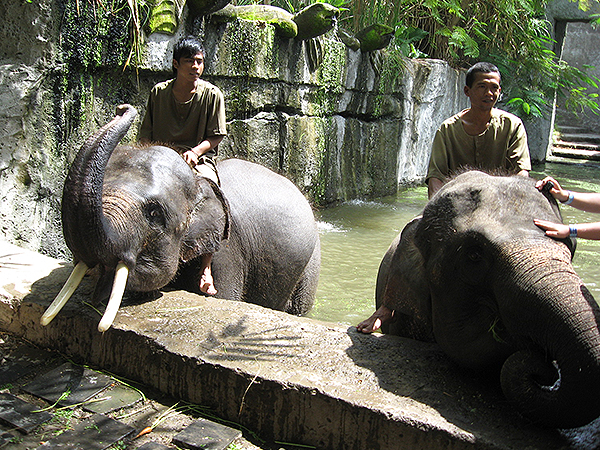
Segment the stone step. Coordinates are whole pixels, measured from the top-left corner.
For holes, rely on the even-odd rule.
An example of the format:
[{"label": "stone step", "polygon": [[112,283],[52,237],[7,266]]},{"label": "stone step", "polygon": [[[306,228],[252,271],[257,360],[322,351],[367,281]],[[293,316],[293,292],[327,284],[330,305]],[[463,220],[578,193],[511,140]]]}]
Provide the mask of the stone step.
[{"label": "stone step", "polygon": [[577,148],[564,146],[560,146],[555,144],[552,148],[552,155],[567,158],[580,159],[600,161],[600,148],[596,147],[596,150],[592,149]]},{"label": "stone step", "polygon": [[49,421],[54,416],[46,411],[40,411],[38,407],[32,404],[22,400],[9,393],[0,393],[0,421],[9,424],[11,428],[26,434],[30,432],[39,425]]},{"label": "stone step", "polygon": [[553,147],[567,150],[572,149],[587,151],[600,151],[600,144],[596,144],[587,142],[570,142],[559,140],[554,142]]},{"label": "stone step", "polygon": [[555,129],[560,133],[571,133],[575,134],[580,133],[588,133],[592,131],[589,128],[575,125],[559,124],[555,124]]},{"label": "stone step", "polygon": [[561,133],[559,140],[565,142],[572,142],[576,143],[580,142],[600,145],[600,135],[595,133]]},{"label": "stone step", "polygon": [[134,428],[101,414],[97,414],[92,416],[83,422],[55,437],[47,441],[37,448],[40,450],[66,450],[70,449],[75,450],[81,449],[92,450],[103,450],[120,441],[122,441],[130,435],[134,433]]},{"label": "stone step", "polygon": [[[102,450],[110,448],[121,448],[145,450],[167,450],[171,448],[152,440],[157,439],[167,442],[166,436],[172,436],[171,443],[190,450],[224,450],[235,440],[237,449],[248,450],[247,446],[240,446],[242,435],[240,430],[202,418],[186,415],[188,409],[192,412],[191,406],[182,405],[179,410],[173,406],[169,407],[148,399],[140,390],[107,375],[69,361],[60,364],[60,357],[56,354],[21,343],[18,348],[8,345],[0,334],[0,359],[4,373],[16,374],[0,387],[0,448],[35,448],[53,450]],[[135,436],[137,431],[146,430],[145,424],[153,424],[151,432]],[[73,405],[74,401],[87,399],[96,392],[95,398]],[[151,440],[140,447],[139,436]],[[68,396],[57,393],[71,392]],[[113,417],[106,415],[118,411]],[[261,450],[253,445],[251,450]],[[71,406],[59,407],[63,403]]]}]

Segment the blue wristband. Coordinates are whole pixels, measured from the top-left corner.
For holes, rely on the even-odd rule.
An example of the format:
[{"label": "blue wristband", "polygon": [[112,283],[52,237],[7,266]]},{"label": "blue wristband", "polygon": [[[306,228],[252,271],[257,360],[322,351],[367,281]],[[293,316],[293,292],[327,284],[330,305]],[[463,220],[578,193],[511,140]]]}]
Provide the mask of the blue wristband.
[{"label": "blue wristband", "polygon": [[573,225],[569,225],[569,237],[573,238],[577,237],[577,227]]},{"label": "blue wristband", "polygon": [[573,202],[574,198],[574,196],[573,192],[569,191],[568,192],[568,199],[564,201],[561,201],[561,203],[568,205],[569,205]]}]

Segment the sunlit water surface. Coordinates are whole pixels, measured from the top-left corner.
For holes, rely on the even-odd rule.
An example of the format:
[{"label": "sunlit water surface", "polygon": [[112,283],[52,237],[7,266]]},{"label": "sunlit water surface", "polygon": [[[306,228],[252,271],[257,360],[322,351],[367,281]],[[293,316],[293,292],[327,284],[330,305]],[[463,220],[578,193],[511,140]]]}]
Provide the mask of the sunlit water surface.
[{"label": "sunlit water surface", "polygon": [[[401,191],[396,196],[370,201],[354,201],[317,212],[322,248],[322,263],[320,280],[315,305],[308,317],[351,325],[355,325],[374,311],[374,299],[375,283],[379,264],[390,243],[410,220],[421,212],[427,200],[427,187],[420,186]],[[534,168],[530,176],[537,179],[550,175],[556,178],[564,188],[582,192],[600,192],[600,167],[579,165],[548,163]],[[579,239],[573,264],[576,270],[596,299],[600,301],[600,241],[594,241]],[[571,207],[565,206],[561,208],[565,223],[600,221],[600,215],[582,212]]]}]

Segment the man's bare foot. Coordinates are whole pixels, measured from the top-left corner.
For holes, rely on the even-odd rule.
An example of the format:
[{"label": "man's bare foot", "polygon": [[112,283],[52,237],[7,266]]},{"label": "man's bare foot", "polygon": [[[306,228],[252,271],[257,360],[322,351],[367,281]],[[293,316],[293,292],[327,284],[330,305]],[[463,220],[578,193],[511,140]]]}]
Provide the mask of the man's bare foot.
[{"label": "man's bare foot", "polygon": [[200,279],[199,285],[200,291],[209,295],[214,295],[218,293],[215,287],[214,287],[212,275],[209,267],[204,269],[204,271]]},{"label": "man's bare foot", "polygon": [[371,333],[375,331],[381,327],[385,323],[391,320],[393,316],[393,311],[386,306],[382,305],[379,309],[368,318],[357,325],[357,331],[364,333]]},{"label": "man's bare foot", "polygon": [[200,291],[204,293],[210,295],[214,295],[218,293],[214,285],[214,281],[212,275],[211,268],[212,254],[206,254],[202,256],[201,261],[202,265],[201,274],[199,285]]}]

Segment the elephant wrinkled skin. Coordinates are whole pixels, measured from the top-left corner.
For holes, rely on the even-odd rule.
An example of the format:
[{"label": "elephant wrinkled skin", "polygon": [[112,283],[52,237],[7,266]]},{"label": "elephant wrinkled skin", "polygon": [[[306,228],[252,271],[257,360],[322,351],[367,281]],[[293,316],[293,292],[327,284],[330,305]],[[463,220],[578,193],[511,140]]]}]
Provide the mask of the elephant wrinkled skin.
[{"label": "elephant wrinkled skin", "polygon": [[95,300],[110,298],[98,330],[105,332],[116,315],[124,290],[147,292],[162,288],[176,277],[190,289],[199,293],[199,260],[202,254],[212,253],[213,278],[220,298],[250,302],[295,314],[305,314],[312,307],[320,269],[320,243],[312,209],[303,195],[289,180],[257,164],[234,159],[218,163],[221,188],[211,181],[196,174],[174,150],[160,145],[145,147],[117,146],[128,130],[137,113],[131,105],[121,105],[114,119],[86,141],[76,156],[65,182],[62,207],[63,234],[77,265],[62,291],[42,317],[41,323],[46,326],[60,310],[89,268],[97,267],[101,273],[94,295]]},{"label": "elephant wrinkled skin", "polygon": [[492,176],[476,170],[459,175],[443,187],[427,204],[422,215],[409,223],[391,245],[381,263],[377,279],[376,306],[386,305],[395,311],[394,320],[383,327],[383,331],[417,339],[437,342],[450,358],[462,366],[477,370],[501,369],[501,384],[505,396],[517,405],[523,415],[536,423],[563,428],[581,426],[600,416],[600,311],[596,302],[574,270],[571,261],[575,246],[571,240],[559,241],[550,238],[532,222],[534,218],[561,221],[557,203],[535,189],[534,180],[519,176],[507,177]]}]

